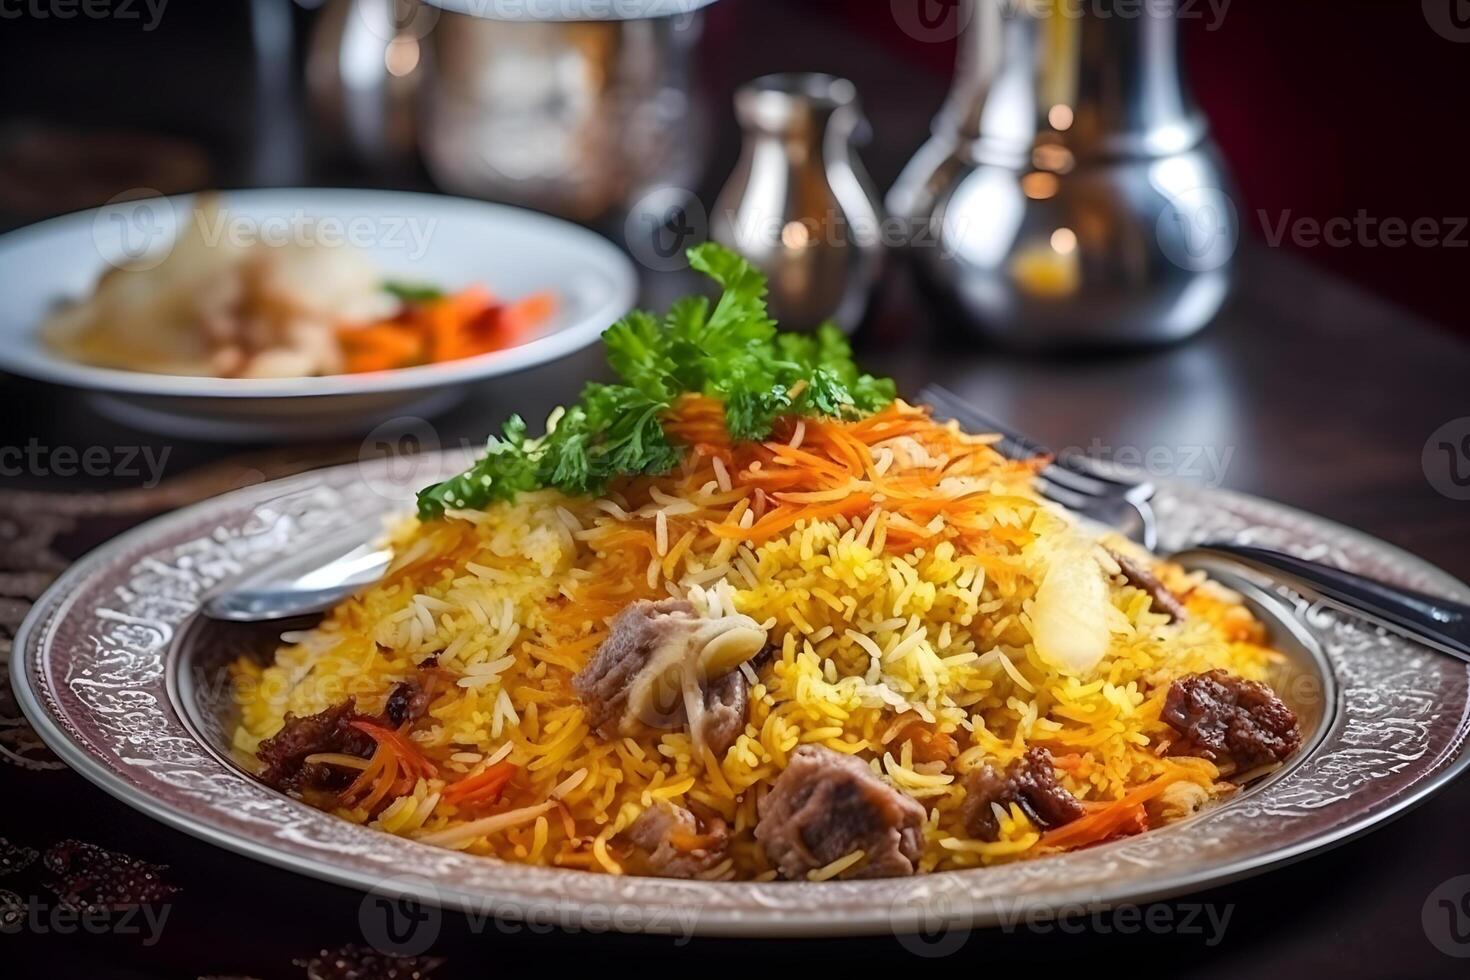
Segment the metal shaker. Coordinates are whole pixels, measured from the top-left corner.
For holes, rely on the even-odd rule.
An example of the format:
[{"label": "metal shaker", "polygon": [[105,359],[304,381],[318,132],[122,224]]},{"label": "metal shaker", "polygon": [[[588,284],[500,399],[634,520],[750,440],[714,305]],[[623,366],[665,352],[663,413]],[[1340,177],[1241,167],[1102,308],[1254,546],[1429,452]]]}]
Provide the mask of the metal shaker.
[{"label": "metal shaker", "polygon": [[810,330],[830,319],[848,333],[861,323],[883,266],[883,218],[877,196],[853,148],[854,136],[863,122],[855,86],[848,80],[820,74],[785,74],[759,78],[738,90],[735,112],[745,136],[738,165],[718,198],[711,219],[711,238],[740,252],[769,277],[771,311],[785,329]]},{"label": "metal shaker", "polygon": [[1205,327],[1226,299],[1238,228],[1224,170],[1208,137],[1206,123],[1185,90],[1177,58],[1177,4],[1172,0],[1136,5],[1015,4],[1009,0],[970,0],[970,20],[961,41],[958,77],[930,141],[913,159],[888,196],[888,206],[912,234],[907,248],[926,284],[962,322],[980,334],[1016,346],[1038,348],[1137,346],[1177,341]]}]

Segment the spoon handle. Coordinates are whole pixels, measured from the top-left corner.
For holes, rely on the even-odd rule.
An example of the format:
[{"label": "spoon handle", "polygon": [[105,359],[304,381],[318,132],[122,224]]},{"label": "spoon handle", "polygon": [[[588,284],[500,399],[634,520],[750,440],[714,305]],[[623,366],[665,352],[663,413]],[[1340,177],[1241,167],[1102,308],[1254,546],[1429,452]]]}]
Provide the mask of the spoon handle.
[{"label": "spoon handle", "polygon": [[1218,554],[1268,574],[1274,579],[1339,610],[1369,621],[1390,631],[1470,663],[1470,605],[1398,587],[1323,564],[1265,549],[1225,544],[1210,544],[1190,551],[1195,554]]}]

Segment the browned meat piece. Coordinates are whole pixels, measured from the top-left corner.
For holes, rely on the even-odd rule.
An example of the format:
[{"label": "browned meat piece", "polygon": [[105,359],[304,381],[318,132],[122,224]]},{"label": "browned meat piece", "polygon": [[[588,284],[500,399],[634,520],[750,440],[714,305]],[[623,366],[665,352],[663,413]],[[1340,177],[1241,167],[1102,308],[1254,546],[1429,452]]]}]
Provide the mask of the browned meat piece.
[{"label": "browned meat piece", "polygon": [[406,722],[416,721],[426,713],[432,697],[428,690],[413,681],[406,681],[396,684],[390,692],[385,705],[384,714],[391,727],[397,728]]},{"label": "browned meat piece", "polygon": [[923,805],[881,781],[861,759],[815,745],[802,745],[792,755],[788,765],[758,804],[759,818],[754,832],[768,856],[786,878],[797,879],[861,848],[866,857],[847,877],[880,878],[914,874],[922,849],[922,826],[927,815]]},{"label": "browned meat piece", "polygon": [[636,601],[612,620],[610,634],[585,668],[572,679],[572,686],[586,706],[589,723],[604,739],[636,734],[642,726],[665,730],[689,724],[697,741],[708,733],[727,747],[743,727],[746,695],[743,679],[727,681],[741,663],[752,658],[765,646],[765,631],[745,615],[711,619],[698,617],[689,603],[669,598],[660,602]]},{"label": "browned meat piece", "polygon": [[1109,548],[1109,553],[1117,562],[1126,580],[1132,585],[1150,595],[1154,610],[1168,615],[1173,623],[1185,617],[1186,609],[1182,602],[1143,564]]},{"label": "browned meat piece", "polygon": [[372,738],[350,726],[350,722],[361,719],[351,699],[314,715],[299,717],[288,714],[283,728],[275,735],[261,742],[256,753],[263,766],[258,778],[274,788],[298,794],[304,791],[342,788],[357,774],[351,770],[305,763],[308,756],[320,753],[339,753],[365,758],[372,756],[375,746]]},{"label": "browned meat piece", "polygon": [[1234,676],[1221,669],[1202,674],[1190,675],[1174,681],[1167,694],[1161,718],[1181,734],[1177,750],[1246,769],[1285,759],[1299,748],[1301,739],[1296,716],[1266,685]]},{"label": "browned meat piece", "polygon": [[1004,807],[1016,802],[1038,827],[1045,829],[1071,822],[1084,814],[1083,806],[1057,779],[1050,752],[1044,748],[1030,748],[1020,759],[1012,762],[1003,773],[988,764],[981,765],[966,774],[963,781],[966,791],[961,813],[967,833],[978,840],[995,841],[999,834],[999,827],[992,804]]},{"label": "browned meat piece", "polygon": [[962,779],[966,794],[961,806],[962,821],[967,833],[975,839],[993,841],[998,838],[999,826],[991,805],[998,802],[1003,806],[1013,797],[1007,775],[986,763],[968,771]]},{"label": "browned meat piece", "polygon": [[[610,633],[586,667],[573,678],[572,686],[586,705],[589,724],[605,738],[614,738],[621,734],[630,694],[636,677],[646,666],[657,647],[682,632],[693,619],[693,606],[686,601],[669,599],[658,602],[639,601],[628,606],[612,621]],[[671,711],[682,709],[682,704],[675,696],[662,706]]]},{"label": "browned meat piece", "polygon": [[648,873],[660,877],[695,878],[713,869],[725,859],[728,840],[727,825],[716,814],[708,813],[701,819],[688,809],[661,802],[644,812],[625,832],[627,839],[643,852],[643,860]]},{"label": "browned meat piece", "polygon": [[748,701],[748,681],[738,668],[710,684],[705,693],[705,711],[700,723],[703,740],[717,758],[721,757],[745,730]]}]

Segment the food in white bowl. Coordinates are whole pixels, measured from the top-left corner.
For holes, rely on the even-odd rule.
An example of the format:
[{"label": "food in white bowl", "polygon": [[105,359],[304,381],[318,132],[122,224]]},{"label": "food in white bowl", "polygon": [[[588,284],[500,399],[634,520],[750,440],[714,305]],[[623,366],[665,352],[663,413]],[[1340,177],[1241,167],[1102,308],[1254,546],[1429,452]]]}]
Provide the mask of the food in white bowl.
[{"label": "food in white bowl", "polygon": [[220,199],[206,195],[192,210],[192,216],[161,262],[108,268],[88,297],[61,307],[43,325],[44,341],[59,354],[85,364],[132,371],[221,378],[272,379],[381,371],[459,359],[510,347],[529,338],[555,311],[555,297],[544,292],[512,304],[501,303],[484,287],[472,286],[451,295],[433,286],[408,286],[388,281],[365,253],[345,243],[328,244],[307,225],[299,240],[279,243],[241,242],[209,230],[223,228]]},{"label": "food in white bowl", "polygon": [[[302,188],[229,191],[220,201],[227,220],[223,237],[281,241],[274,229],[289,228],[292,240],[311,238],[298,229],[320,229],[323,241],[347,241],[374,270],[370,285],[409,284],[396,297],[405,316],[369,322],[375,333],[340,324],[345,337],[369,342],[346,351],[348,372],[284,377],[229,376],[98,364],[59,351],[42,326],[66,308],[87,303],[115,265],[138,271],[167,262],[196,219],[197,196],[151,197],[61,217],[0,236],[0,350],[0,371],[81,390],[98,412],[137,428],[176,437],[254,442],[314,439],[363,434],[386,420],[407,416],[430,418],[460,401],[471,385],[536,369],[585,347],[633,305],[638,281],[633,264],[617,246],[592,231],[525,209],[438,195],[373,190]],[[463,351],[450,358],[427,348],[439,301],[463,302],[471,314],[455,317],[488,352]],[[533,327],[503,335],[507,314],[530,315]],[[121,305],[131,317],[146,299],[129,294]],[[554,310],[534,308],[554,296]]]}]

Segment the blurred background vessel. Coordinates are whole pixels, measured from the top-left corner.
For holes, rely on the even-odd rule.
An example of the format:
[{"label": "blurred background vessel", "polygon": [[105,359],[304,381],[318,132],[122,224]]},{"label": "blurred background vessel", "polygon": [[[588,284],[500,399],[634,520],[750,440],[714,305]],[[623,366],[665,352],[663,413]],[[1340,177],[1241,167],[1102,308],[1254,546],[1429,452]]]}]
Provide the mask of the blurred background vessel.
[{"label": "blurred background vessel", "polygon": [[581,221],[596,221],[661,185],[691,186],[702,169],[705,121],[695,105],[692,55],[703,28],[702,9],[714,0],[671,0],[622,4],[585,0],[561,0],[551,3],[475,0],[436,0],[437,23],[421,42],[426,65],[419,142],[428,171],[445,191],[530,206]]},{"label": "blurred background vessel", "polygon": [[883,269],[883,214],[872,185],[855,152],[854,139],[863,124],[857,90],[851,81],[826,74],[768,75],[743,86],[735,96],[736,114],[744,134],[740,159],[715,204],[710,237],[741,252],[769,276],[772,314],[787,328],[809,331],[829,319],[849,333],[860,325]]},{"label": "blurred background vessel", "polygon": [[1135,346],[1179,341],[1207,326],[1226,298],[1238,230],[1223,168],[1208,137],[1206,122],[1187,93],[1178,62],[1177,4],[1173,0],[1141,5],[1129,16],[1106,5],[1017,4],[1006,0],[971,0],[953,91],[934,124],[934,136],[917,154],[889,194],[888,207],[910,229],[910,252],[929,290],[974,331],[1014,346],[1040,348]]},{"label": "blurred background vessel", "polygon": [[325,0],[310,30],[305,67],[305,81],[313,115],[322,129],[362,166],[379,171],[402,171],[412,164],[417,148],[417,103],[424,74],[423,51],[427,20],[438,18],[434,8],[401,0]]}]

